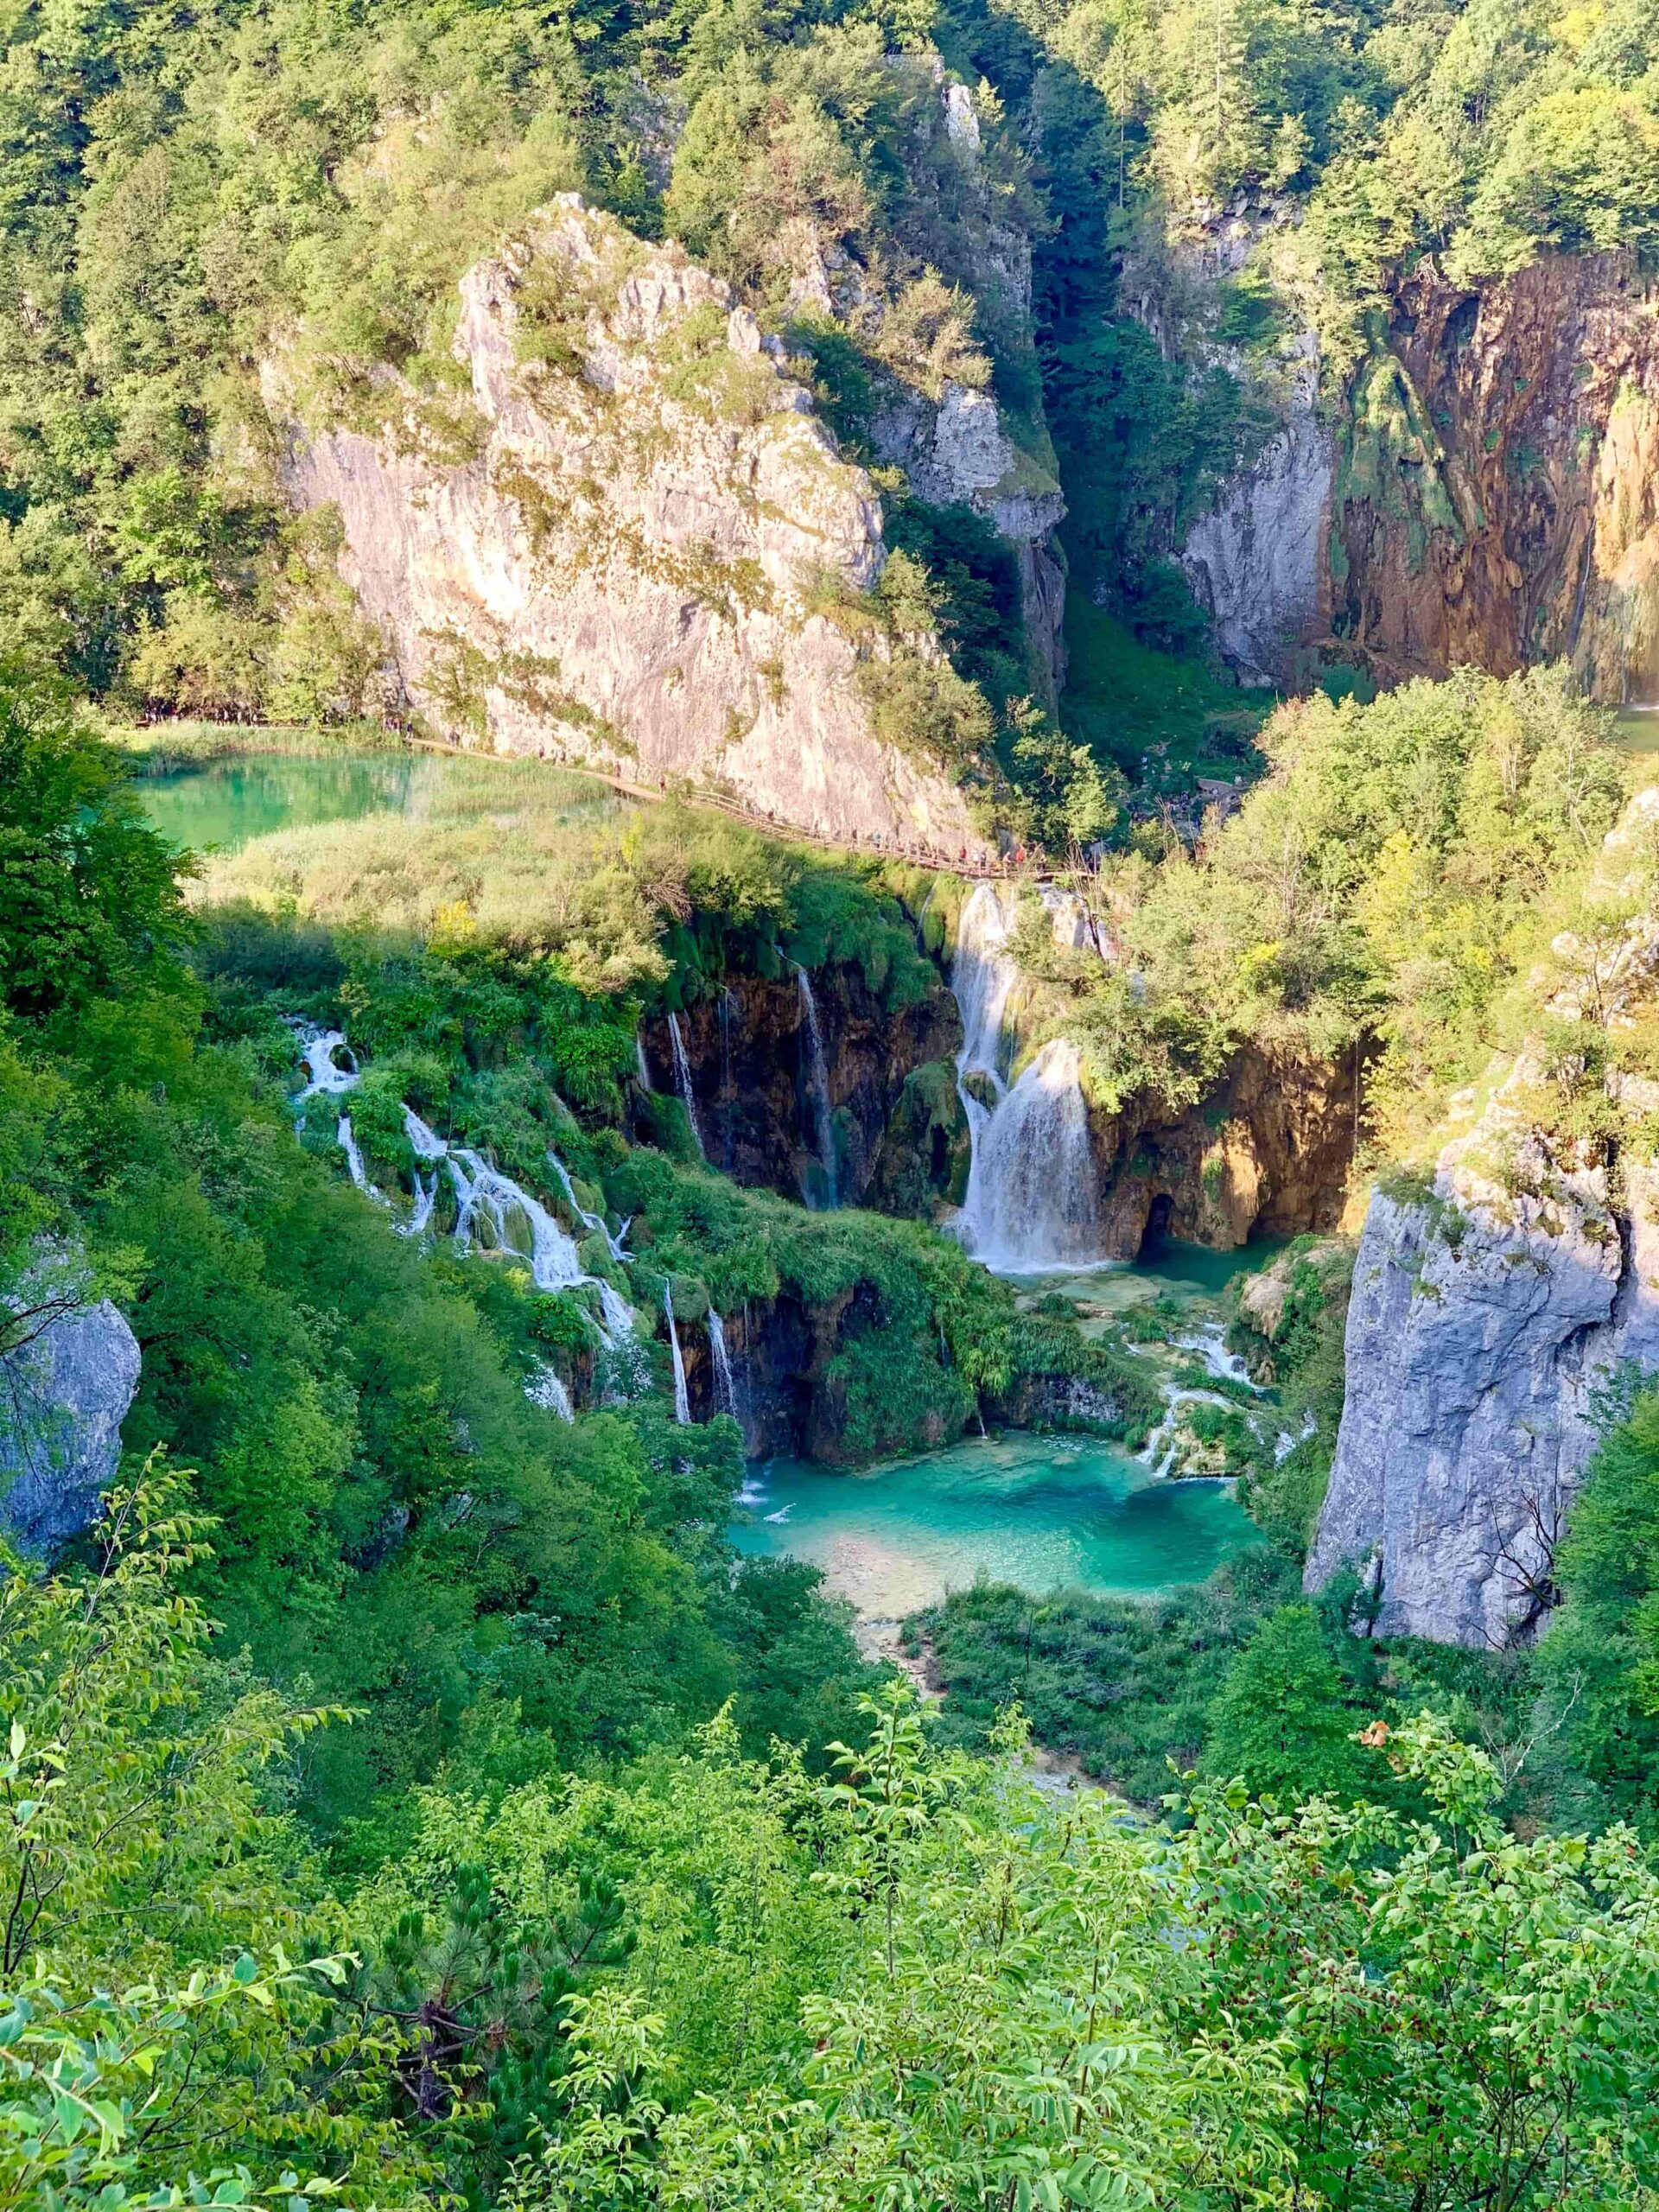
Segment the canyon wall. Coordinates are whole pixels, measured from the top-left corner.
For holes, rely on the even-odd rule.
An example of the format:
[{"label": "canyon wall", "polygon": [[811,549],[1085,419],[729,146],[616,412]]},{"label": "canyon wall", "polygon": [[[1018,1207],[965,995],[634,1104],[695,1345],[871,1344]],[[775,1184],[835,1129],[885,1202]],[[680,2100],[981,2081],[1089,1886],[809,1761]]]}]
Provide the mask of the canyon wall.
[{"label": "canyon wall", "polygon": [[[960,1196],[966,1173],[967,1132],[950,1065],[962,1038],[955,1002],[942,982],[920,1001],[893,1010],[884,1006],[856,967],[836,963],[813,976],[842,1203],[924,1217]],[[772,979],[741,975],[677,1015],[707,1159],[742,1184],[766,1186],[793,1198],[813,1187],[818,1130],[815,1128],[810,1036],[798,978],[789,972]],[[645,1023],[641,1038],[653,1087],[664,1094],[677,1090],[673,1050],[665,1016]]]},{"label": "canyon wall", "polygon": [[1329,637],[1385,680],[1471,664],[1501,675],[1543,661],[1570,659],[1593,696],[1611,703],[1659,698],[1659,321],[1654,298],[1626,256],[1544,259],[1513,276],[1459,288],[1422,264],[1395,293],[1386,340],[1361,368],[1349,399],[1329,523]]},{"label": "canyon wall", "polygon": [[[960,791],[943,769],[878,734],[873,696],[895,650],[868,600],[885,560],[880,506],[868,475],[846,462],[753,316],[675,246],[650,247],[568,194],[463,278],[454,353],[469,381],[471,418],[435,427],[412,394],[391,393],[401,429],[292,429],[286,483],[297,505],[336,509],[343,531],[342,572],[386,637],[410,702],[435,728],[461,741],[593,765],[650,783],[685,782],[823,835],[924,838],[945,849],[983,849]],[[903,648],[925,663],[939,656],[925,637]],[[287,404],[274,371],[268,397]]]},{"label": "canyon wall", "polygon": [[[1545,258],[1511,276],[1455,284],[1427,257],[1401,281],[1345,387],[1320,389],[1318,346],[1311,331],[1292,336],[1268,374],[1281,427],[1188,529],[1179,556],[1227,660],[1243,683],[1306,686],[1323,663],[1354,664],[1382,685],[1471,664],[1501,676],[1541,662],[1569,659],[1592,696],[1610,704],[1659,701],[1659,302],[1627,255]],[[1272,225],[1241,213],[1187,257],[1209,280],[1231,273]],[[1229,365],[1261,381],[1263,372],[1234,352]]]},{"label": "canyon wall", "polygon": [[[1532,1636],[1554,1601],[1552,1560],[1586,1465],[1618,1398],[1619,1378],[1659,1369],[1659,1163],[1651,1156],[1659,1081],[1620,1064],[1620,1040],[1654,1016],[1659,992],[1659,918],[1640,910],[1594,957],[1593,989],[1558,980],[1538,1009],[1559,1026],[1494,1071],[1486,1103],[1470,1096],[1429,1176],[1372,1195],[1356,1262],[1345,1338],[1346,1395],[1336,1452],[1306,1580],[1315,1590],[1344,1566],[1358,1569],[1374,1592],[1376,1631],[1497,1648]],[[1635,893],[1618,872],[1659,826],[1659,791],[1640,794],[1608,842],[1605,887],[1615,899]],[[1559,969],[1583,963],[1566,936],[1552,949]],[[1573,1023],[1584,1033],[1579,1052],[1568,1044]]]}]

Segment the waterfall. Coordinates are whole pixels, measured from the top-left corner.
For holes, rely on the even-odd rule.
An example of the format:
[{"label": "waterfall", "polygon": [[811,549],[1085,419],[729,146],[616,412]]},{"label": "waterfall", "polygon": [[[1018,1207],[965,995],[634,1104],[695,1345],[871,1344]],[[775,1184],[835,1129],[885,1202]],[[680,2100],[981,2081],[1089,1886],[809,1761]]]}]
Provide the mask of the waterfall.
[{"label": "waterfall", "polygon": [[552,1413],[567,1422],[575,1421],[574,1410],[569,1391],[562,1378],[550,1365],[543,1363],[525,1386],[525,1395],[531,1402]]},{"label": "waterfall", "polygon": [[[405,1104],[404,1131],[417,1159],[446,1165],[456,1192],[458,1211],[454,1242],[461,1251],[474,1243],[480,1223],[491,1238],[490,1250],[520,1251],[511,1233],[515,1229],[528,1236],[532,1278],[539,1289],[553,1292],[586,1285],[597,1288],[601,1311],[601,1337],[610,1345],[632,1334],[632,1316],[627,1303],[607,1281],[588,1274],[582,1267],[575,1243],[538,1199],[470,1148],[448,1144]],[[416,1203],[416,1216],[423,1228],[430,1215],[432,1205],[423,1189]],[[569,1180],[556,1160],[568,1192]],[[582,1216],[590,1224],[598,1218]],[[615,1241],[612,1251],[621,1256]]]},{"label": "waterfall", "polygon": [[714,1395],[717,1410],[737,1418],[738,1410],[734,1378],[722,1318],[710,1306],[707,1319],[714,1378]]},{"label": "waterfall", "polygon": [[572,1210],[589,1230],[603,1236],[613,1259],[625,1263],[630,1256],[623,1246],[630,1222],[625,1220],[620,1230],[613,1236],[602,1217],[591,1212],[582,1207],[576,1198],[568,1171],[557,1155],[549,1147],[547,1157],[557,1177],[565,1197]]},{"label": "waterfall", "polygon": [[675,1415],[677,1424],[689,1425],[691,1420],[684,1366],[677,1330],[672,1304],[671,1283],[665,1279],[664,1291],[664,1311],[672,1358]]},{"label": "waterfall", "polygon": [[698,1118],[690,1070],[677,1014],[671,1010],[667,1016],[677,1090],[684,1109],[700,1159],[707,1157]]},{"label": "waterfall", "polygon": [[637,1071],[640,1089],[649,1095],[653,1090],[642,1035],[637,1029],[635,1039]]},{"label": "waterfall", "polygon": [[350,1116],[343,1113],[339,1117],[336,1127],[336,1141],[345,1155],[350,1177],[356,1188],[378,1204],[386,1205],[390,1201],[368,1179],[359,1147],[356,1141]]},{"label": "waterfall", "polygon": [[410,1237],[423,1236],[429,1227],[435,1208],[439,1180],[435,1173],[423,1179],[417,1169],[415,1178],[416,1191],[414,1209],[409,1220],[395,1224],[396,1233]]},{"label": "waterfall", "polygon": [[838,1206],[837,1169],[825,1057],[814,997],[806,969],[797,963],[796,971],[806,1050],[804,1071],[817,1160],[823,1183],[822,1205],[831,1210]]},{"label": "waterfall", "polygon": [[320,1093],[337,1095],[354,1087],[360,1079],[353,1057],[347,1052],[348,1067],[336,1065],[334,1054],[346,1048],[344,1033],[337,1030],[321,1030],[302,1023],[297,1028],[301,1055],[309,1079],[296,1099],[296,1105]]},{"label": "waterfall", "polygon": [[993,883],[978,884],[962,910],[951,982],[963,1022],[963,1045],[957,1059],[958,1089],[969,1130],[972,1163],[957,1229],[968,1250],[989,1268],[1015,1273],[1094,1263],[1103,1256],[1100,1196],[1077,1048],[1067,1039],[1055,1039],[1043,1047],[1011,1085],[1007,1079],[1014,1041],[1006,1014],[1019,972],[1006,951],[1014,912]]}]

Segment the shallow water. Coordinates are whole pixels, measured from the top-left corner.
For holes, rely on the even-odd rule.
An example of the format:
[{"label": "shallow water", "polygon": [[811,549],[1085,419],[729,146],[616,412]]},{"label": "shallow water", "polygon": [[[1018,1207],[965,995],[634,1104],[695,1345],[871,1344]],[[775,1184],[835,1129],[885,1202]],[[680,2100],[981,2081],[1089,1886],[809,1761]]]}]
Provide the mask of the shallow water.
[{"label": "shallow water", "polygon": [[824,1568],[830,1587],[868,1618],[899,1617],[982,1578],[1011,1582],[1037,1594],[1059,1588],[1148,1593],[1201,1579],[1256,1532],[1224,1484],[1154,1482],[1144,1464],[1101,1439],[1014,1435],[993,1441],[976,1440],[861,1474],[840,1474],[784,1459],[753,1468],[745,1494],[747,1518],[731,1531],[735,1546],[747,1554],[797,1556]]},{"label": "shallow water", "polygon": [[[1062,1587],[1147,1594],[1204,1578],[1231,1552],[1256,1539],[1255,1529],[1225,1484],[1156,1481],[1147,1463],[1103,1439],[1012,1434],[994,1441],[971,1440],[860,1474],[839,1473],[788,1459],[752,1468],[732,1540],[747,1554],[798,1556],[824,1568],[830,1587],[870,1618],[898,1617],[984,1577],[1041,1593]],[[1198,1325],[1218,1318],[1218,1294],[1236,1273],[1262,1267],[1277,1247],[1261,1243],[1229,1254],[1170,1243],[1150,1262],[1015,1280],[1022,1300],[1057,1291],[1113,1312],[1148,1296],[1173,1296]]]},{"label": "shallow water", "polygon": [[569,805],[575,820],[611,813],[623,804],[604,785],[534,760],[511,761],[390,751],[369,753],[286,754],[276,752],[232,756],[139,779],[134,787],[156,827],[172,842],[198,851],[235,852],[265,836],[385,812],[425,815],[474,815],[537,802]]}]

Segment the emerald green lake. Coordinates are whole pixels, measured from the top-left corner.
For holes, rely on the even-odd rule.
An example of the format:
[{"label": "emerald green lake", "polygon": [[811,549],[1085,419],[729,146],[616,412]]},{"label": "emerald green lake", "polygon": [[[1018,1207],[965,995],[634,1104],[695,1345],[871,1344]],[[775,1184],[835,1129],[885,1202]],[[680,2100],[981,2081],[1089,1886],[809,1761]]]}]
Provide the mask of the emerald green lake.
[{"label": "emerald green lake", "polygon": [[1147,1593],[1200,1579],[1256,1533],[1225,1484],[1155,1482],[1143,1464],[1101,1440],[1016,1434],[994,1440],[976,1440],[859,1475],[836,1474],[798,1461],[778,1459],[753,1468],[743,1496],[747,1518],[731,1531],[735,1547],[749,1555],[790,1554],[824,1568],[830,1586],[868,1618],[899,1618],[982,1578],[1012,1582],[1038,1595],[1060,1587]]},{"label": "emerald green lake", "polygon": [[200,851],[217,849],[236,851],[257,838],[281,830],[407,808],[417,784],[442,774],[450,764],[388,753],[354,756],[250,755],[140,779],[137,791],[156,828],[173,842]]},{"label": "emerald green lake", "polygon": [[627,806],[603,785],[533,759],[505,760],[488,757],[384,751],[366,753],[249,753],[140,775],[134,787],[156,827],[173,842],[199,851],[236,852],[264,836],[384,812],[439,821],[509,813],[526,804],[566,807],[575,824],[609,818]]},{"label": "emerald green lake", "polygon": [[[1039,1595],[1061,1587],[1147,1594],[1202,1579],[1231,1553],[1260,1537],[1228,1484],[1156,1481],[1146,1463],[1103,1439],[1013,1433],[993,1440],[976,1440],[858,1474],[836,1473],[795,1459],[778,1459],[751,1468],[731,1538],[740,1552],[758,1556],[794,1555],[824,1569],[829,1587],[870,1619],[901,1617],[979,1579],[1007,1581]],[[1173,1296],[1191,1315],[1194,1332],[1217,1321],[1218,1294],[1235,1274],[1265,1264],[1274,1245],[1225,1254],[1169,1243],[1154,1262],[1018,1280],[1022,1299],[1058,1290],[1108,1313],[1155,1295]]]}]

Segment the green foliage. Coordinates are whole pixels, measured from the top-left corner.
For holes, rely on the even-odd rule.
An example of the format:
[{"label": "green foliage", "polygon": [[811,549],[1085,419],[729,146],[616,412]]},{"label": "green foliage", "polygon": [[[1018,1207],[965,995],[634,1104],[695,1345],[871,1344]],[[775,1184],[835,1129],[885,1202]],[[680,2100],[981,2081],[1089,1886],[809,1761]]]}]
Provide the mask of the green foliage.
[{"label": "green foliage", "polygon": [[329,1716],[302,1709],[212,1652],[210,1623],[181,1585],[205,1557],[204,1524],[184,1510],[180,1482],[153,1461],[134,1489],[113,1494],[92,1567],[41,1580],[10,1573],[0,1590],[0,1726],[5,1732],[0,1867],[10,1903],[0,1963],[0,2204],[80,2207],[209,2201],[283,2205],[369,2186],[384,2203],[415,2201],[428,2175],[427,2161],[385,2117],[376,2077],[392,2058],[391,2044],[339,1999],[346,1972],[345,1918],[299,1832],[271,1806],[265,1775]]},{"label": "green foliage", "polygon": [[1351,1739],[1351,1717],[1343,1702],[1343,1682],[1328,1655],[1312,1606],[1294,1603],[1266,1617],[1233,1661],[1210,1709],[1205,1754],[1205,1770],[1224,1779],[1240,1777],[1252,1793],[1279,1799],[1324,1794],[1347,1802],[1366,1792],[1363,1763]]},{"label": "green foliage", "polygon": [[1554,1567],[1563,1603],[1539,1654],[1538,1670],[1548,1710],[1562,1733],[1572,1773],[1562,1778],[1580,1817],[1630,1819],[1649,1833],[1659,1818],[1659,1397],[1643,1390],[1592,1459]]},{"label": "green foliage", "polygon": [[174,862],[163,841],[149,829],[127,785],[124,765],[73,707],[67,688],[24,663],[13,661],[0,670],[0,1007],[36,1019],[84,1002],[93,993],[134,989],[149,967],[179,948],[186,931]]},{"label": "green foliage", "polygon": [[1563,672],[1537,670],[1502,682],[1465,671],[1443,683],[1412,683],[1366,705],[1319,697],[1281,709],[1261,740],[1273,772],[1196,857],[1172,849],[1154,868],[1138,853],[1117,861],[1110,889],[1115,925],[1129,960],[1106,967],[1057,951],[1033,929],[1020,935],[1019,956],[1049,987],[1043,1020],[1084,1046],[1089,1081],[1108,1104],[1147,1090],[1174,1109],[1193,1103],[1243,1039],[1274,1052],[1326,1062],[1384,1046],[1365,1075],[1371,1136],[1398,1154],[1491,1056],[1503,994],[1548,941],[1619,806],[1623,771],[1600,715],[1575,696]]},{"label": "green foliage", "polygon": [[932,1667],[946,1694],[941,1724],[949,1741],[981,1745],[1002,1707],[1017,1700],[1045,1747],[1075,1757],[1084,1769],[1143,1802],[1156,1803],[1169,1785],[1171,1759],[1182,1770],[1195,1768],[1205,1740],[1211,1701],[1264,1607],[1291,1597],[1295,1585],[1288,1568],[1261,1548],[1227,1563],[1205,1584],[1150,1600],[1061,1593],[1042,1599],[1004,1586],[982,1586],[954,1593],[912,1624],[931,1647]]}]

